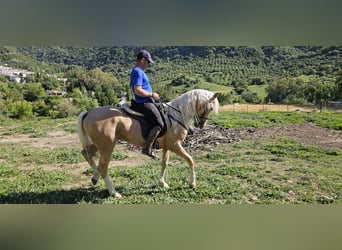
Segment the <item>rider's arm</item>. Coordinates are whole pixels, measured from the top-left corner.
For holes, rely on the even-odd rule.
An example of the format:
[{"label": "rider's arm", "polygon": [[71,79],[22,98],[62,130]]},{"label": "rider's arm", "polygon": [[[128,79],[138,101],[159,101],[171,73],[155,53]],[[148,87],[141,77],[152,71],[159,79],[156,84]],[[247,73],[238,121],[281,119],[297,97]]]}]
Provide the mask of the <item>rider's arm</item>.
[{"label": "rider's arm", "polygon": [[134,89],[135,94],[141,97],[153,97],[157,102],[160,99],[159,94],[155,92],[151,92],[153,93],[144,90],[141,85],[136,85],[135,84]]}]

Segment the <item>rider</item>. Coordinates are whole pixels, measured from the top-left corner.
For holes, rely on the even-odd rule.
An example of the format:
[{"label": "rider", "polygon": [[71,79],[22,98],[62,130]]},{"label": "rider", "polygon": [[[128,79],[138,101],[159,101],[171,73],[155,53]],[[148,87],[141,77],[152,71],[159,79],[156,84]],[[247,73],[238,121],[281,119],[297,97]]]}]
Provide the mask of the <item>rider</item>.
[{"label": "rider", "polygon": [[152,148],[154,142],[157,138],[163,126],[163,121],[157,108],[154,103],[154,101],[159,101],[160,97],[158,93],[152,91],[152,88],[149,79],[144,71],[150,63],[154,63],[154,62],[149,52],[145,50],[142,50],[137,54],[136,63],[131,72],[130,77],[130,83],[133,93],[134,93],[135,105],[139,112],[143,113],[152,125],[152,129],[150,130],[146,140],[146,144],[142,151],[142,153],[147,155],[155,159],[158,158]]}]

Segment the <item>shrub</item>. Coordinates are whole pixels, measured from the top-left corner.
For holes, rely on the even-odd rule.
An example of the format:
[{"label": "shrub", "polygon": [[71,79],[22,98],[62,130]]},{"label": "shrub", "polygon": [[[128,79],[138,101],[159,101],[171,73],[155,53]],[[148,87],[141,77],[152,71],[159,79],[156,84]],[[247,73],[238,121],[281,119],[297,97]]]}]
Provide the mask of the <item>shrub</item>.
[{"label": "shrub", "polygon": [[39,116],[48,116],[49,114],[50,109],[48,105],[47,106],[45,102],[41,100],[42,101],[39,101],[33,102],[33,113]]},{"label": "shrub", "polygon": [[78,109],[82,110],[82,111],[91,109],[97,107],[98,105],[97,99],[93,99],[89,97],[83,97],[79,98],[73,98],[73,103]]},{"label": "shrub", "polygon": [[65,100],[59,103],[56,108],[57,114],[56,113],[56,118],[64,118],[72,116],[76,116],[79,112],[79,109],[70,102],[69,100],[65,99]]},{"label": "shrub", "polygon": [[247,91],[242,92],[241,97],[245,102],[250,103],[261,103],[261,101],[262,101],[260,97],[258,97],[257,93],[253,92],[247,90]]},{"label": "shrub", "polygon": [[10,117],[17,118],[19,119],[33,115],[32,103],[25,101],[17,101],[8,105],[8,109]]}]

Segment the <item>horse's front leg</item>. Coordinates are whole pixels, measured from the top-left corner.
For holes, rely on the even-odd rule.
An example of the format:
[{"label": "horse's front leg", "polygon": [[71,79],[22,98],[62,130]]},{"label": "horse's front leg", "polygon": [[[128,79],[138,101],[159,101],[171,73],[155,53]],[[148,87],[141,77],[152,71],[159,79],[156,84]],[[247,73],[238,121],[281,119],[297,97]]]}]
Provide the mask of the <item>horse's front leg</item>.
[{"label": "horse's front leg", "polygon": [[159,180],[159,184],[164,188],[169,188],[169,186],[165,181],[166,167],[167,169],[170,153],[170,151],[165,149],[164,148],[163,152],[162,167]]},{"label": "horse's front leg", "polygon": [[178,143],[176,149],[175,147],[172,151],[186,160],[189,166],[190,174],[189,186],[192,188],[196,188],[196,178],[195,169],[194,171],[195,164],[192,158],[185,150],[182,146],[181,143]]}]

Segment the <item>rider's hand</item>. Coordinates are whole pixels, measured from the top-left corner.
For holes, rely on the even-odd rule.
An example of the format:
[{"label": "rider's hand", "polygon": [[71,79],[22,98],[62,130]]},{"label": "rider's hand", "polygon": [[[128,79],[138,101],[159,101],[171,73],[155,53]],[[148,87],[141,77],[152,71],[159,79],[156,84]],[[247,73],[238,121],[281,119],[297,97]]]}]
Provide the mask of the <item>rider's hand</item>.
[{"label": "rider's hand", "polygon": [[157,101],[161,100],[160,99],[160,97],[158,93],[154,92],[152,94],[153,99]]}]

